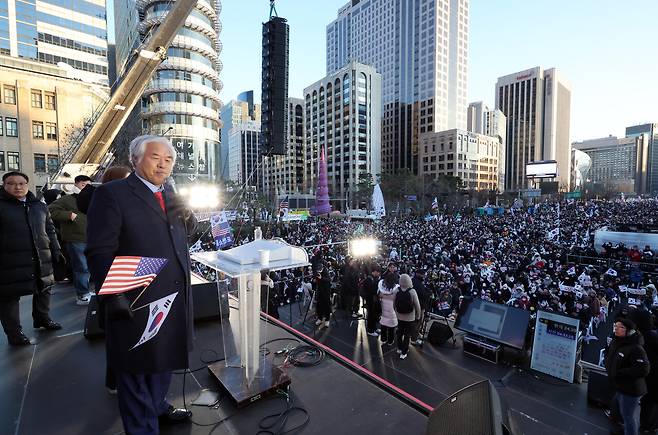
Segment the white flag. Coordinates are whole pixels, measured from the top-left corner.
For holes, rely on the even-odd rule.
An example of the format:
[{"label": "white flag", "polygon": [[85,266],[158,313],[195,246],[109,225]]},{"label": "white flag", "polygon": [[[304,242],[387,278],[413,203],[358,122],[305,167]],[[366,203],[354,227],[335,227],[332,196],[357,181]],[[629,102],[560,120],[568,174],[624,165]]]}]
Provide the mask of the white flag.
[{"label": "white flag", "polygon": [[156,336],[168,315],[174,300],[178,293],[176,292],[150,303],[149,306],[149,315],[144,332],[139,340],[131,350],[150,340]]},{"label": "white flag", "polygon": [[201,239],[198,239],[189,249],[189,254],[194,253],[202,251]]},{"label": "white flag", "polygon": [[567,274],[572,276],[576,275],[576,271],[575,266],[572,266],[571,268],[567,270]]},{"label": "white flag", "polygon": [[615,277],[618,275],[616,271],[614,270],[615,269],[609,268],[606,273],[606,275],[609,275]]},{"label": "white flag", "polygon": [[559,228],[555,228],[547,233],[547,238],[548,240],[552,240],[559,236]]}]

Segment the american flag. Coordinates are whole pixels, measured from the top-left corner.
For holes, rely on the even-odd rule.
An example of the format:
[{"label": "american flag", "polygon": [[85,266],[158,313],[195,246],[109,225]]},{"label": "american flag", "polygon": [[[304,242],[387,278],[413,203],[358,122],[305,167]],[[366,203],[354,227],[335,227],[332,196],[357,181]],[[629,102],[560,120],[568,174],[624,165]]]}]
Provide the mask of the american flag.
[{"label": "american flag", "polygon": [[229,223],[225,211],[220,213],[211,215],[210,221],[211,223],[211,232],[217,249],[221,249],[225,247],[233,244],[233,241]]},{"label": "american flag", "polygon": [[141,287],[146,287],[151,283],[169,260],[162,258],[143,257],[135,256],[116,256],[110,268],[103,284],[98,294],[101,295],[123,293]]},{"label": "american flag", "polygon": [[288,212],[289,206],[288,196],[286,196],[280,203],[279,207],[279,211],[281,215],[285,214]]}]

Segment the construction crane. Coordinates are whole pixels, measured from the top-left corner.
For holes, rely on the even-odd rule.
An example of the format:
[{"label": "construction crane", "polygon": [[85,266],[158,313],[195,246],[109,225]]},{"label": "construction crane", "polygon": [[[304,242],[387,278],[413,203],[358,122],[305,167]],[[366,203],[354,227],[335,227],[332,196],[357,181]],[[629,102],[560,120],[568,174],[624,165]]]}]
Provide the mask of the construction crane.
[{"label": "construction crane", "polygon": [[51,183],[64,184],[73,182],[73,177],[81,173],[94,174],[106,163],[108,152],[114,139],[141,97],[148,83],[159,64],[167,58],[167,49],[191,12],[197,4],[197,0],[177,0],[152,34],[134,52],[131,65],[122,77],[106,104],[99,109],[85,126],[83,137],[69,149],[65,156],[60,156],[60,166],[51,179]]}]

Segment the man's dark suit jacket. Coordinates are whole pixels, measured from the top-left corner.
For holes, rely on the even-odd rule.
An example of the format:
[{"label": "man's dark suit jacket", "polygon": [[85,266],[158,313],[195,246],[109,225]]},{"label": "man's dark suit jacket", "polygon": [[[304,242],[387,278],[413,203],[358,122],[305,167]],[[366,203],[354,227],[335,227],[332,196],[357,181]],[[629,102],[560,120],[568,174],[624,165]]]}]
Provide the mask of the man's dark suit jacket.
[{"label": "man's dark suit jacket", "polygon": [[[98,187],[95,191],[88,211],[87,244],[87,256],[90,271],[98,292],[116,256],[135,256],[165,258],[169,261],[135,304],[134,308],[140,307],[176,292],[174,302],[157,335],[150,340],[133,349],[147,327],[149,316],[149,307],[135,311],[133,319],[105,320],[108,363],[116,370],[135,374],[150,373],[160,373],[188,367],[188,352],[192,349],[193,329],[193,311],[190,284],[190,261],[187,238],[196,228],[196,220],[192,215],[185,221],[183,210],[173,191],[167,187],[164,193],[166,213],[162,209],[150,189],[133,173],[128,178],[107,183]],[[132,302],[142,289],[136,289],[123,294]]]}]

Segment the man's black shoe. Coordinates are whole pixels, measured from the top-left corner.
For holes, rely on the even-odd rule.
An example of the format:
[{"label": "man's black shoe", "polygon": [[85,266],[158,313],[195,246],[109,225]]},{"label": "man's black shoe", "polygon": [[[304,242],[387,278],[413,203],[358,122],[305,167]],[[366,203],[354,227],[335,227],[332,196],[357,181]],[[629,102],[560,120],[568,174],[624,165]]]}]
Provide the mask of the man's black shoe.
[{"label": "man's black shoe", "polygon": [[32,344],[28,337],[26,336],[21,332],[17,334],[8,335],[7,338],[10,345],[15,346],[21,346],[28,345]]},{"label": "man's black shoe", "polygon": [[160,424],[174,424],[184,422],[189,420],[192,416],[192,412],[188,410],[184,409],[178,409],[170,405],[167,411],[163,414],[158,417]]},{"label": "man's black shoe", "polygon": [[35,322],[34,320],[33,325],[35,329],[42,328],[44,328],[48,330],[58,330],[62,329],[62,327],[59,323],[55,322],[51,319],[36,321]]}]

